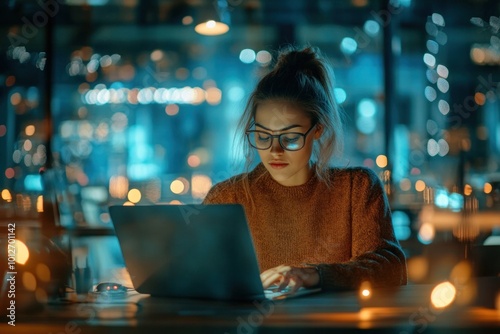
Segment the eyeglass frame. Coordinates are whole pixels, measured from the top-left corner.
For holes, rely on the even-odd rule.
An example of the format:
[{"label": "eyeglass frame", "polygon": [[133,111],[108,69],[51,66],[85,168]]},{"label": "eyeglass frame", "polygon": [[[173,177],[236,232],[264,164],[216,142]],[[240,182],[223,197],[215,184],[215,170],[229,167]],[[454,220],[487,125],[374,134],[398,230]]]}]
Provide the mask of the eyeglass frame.
[{"label": "eyeglass frame", "polygon": [[[304,133],[296,132],[286,132],[276,135],[271,134],[267,132],[260,130],[246,130],[245,134],[246,132],[247,139],[250,145],[251,146],[256,149],[261,150],[267,150],[273,146],[273,142],[274,138],[277,138],[281,148],[284,150],[293,152],[301,150],[305,145],[307,137],[307,136],[311,131],[317,124],[318,123],[313,123],[311,127]],[[289,135],[290,134],[294,134],[303,136],[304,139],[303,144],[301,147],[295,150],[292,150],[285,148],[281,141],[281,136],[285,135]],[[252,146],[252,141],[250,139],[250,135],[257,133],[265,133],[265,134],[270,136],[271,139],[269,147],[265,148],[259,148],[253,145]]]}]

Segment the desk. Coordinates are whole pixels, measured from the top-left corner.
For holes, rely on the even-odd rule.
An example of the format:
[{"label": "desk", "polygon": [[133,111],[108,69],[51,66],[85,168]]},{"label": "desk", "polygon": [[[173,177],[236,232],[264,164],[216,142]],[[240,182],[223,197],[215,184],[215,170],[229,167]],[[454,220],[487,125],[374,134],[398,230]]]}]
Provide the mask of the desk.
[{"label": "desk", "polygon": [[[144,298],[134,303],[111,304],[97,303],[47,304],[39,312],[17,315],[15,327],[7,325],[4,319],[0,325],[0,333],[58,334],[107,333],[213,333],[223,334],[282,333],[312,333],[337,331],[343,333],[363,331],[404,334],[415,333],[500,333],[500,310],[477,305],[467,306],[453,305],[443,310],[431,311],[428,297],[433,286],[429,285],[409,285],[396,288],[373,290],[373,299],[366,302],[359,299],[357,292],[325,292],[293,299],[271,302],[242,303],[177,299]],[[494,294],[498,295],[498,280],[496,280]]]}]

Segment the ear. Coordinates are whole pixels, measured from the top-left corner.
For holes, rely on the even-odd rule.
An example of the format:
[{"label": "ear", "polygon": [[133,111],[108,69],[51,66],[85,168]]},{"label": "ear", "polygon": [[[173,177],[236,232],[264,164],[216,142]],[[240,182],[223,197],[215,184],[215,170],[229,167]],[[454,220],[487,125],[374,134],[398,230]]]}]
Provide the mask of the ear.
[{"label": "ear", "polygon": [[320,138],[322,136],[323,130],[324,129],[322,125],[317,123],[316,128],[314,132],[314,139],[316,140]]}]

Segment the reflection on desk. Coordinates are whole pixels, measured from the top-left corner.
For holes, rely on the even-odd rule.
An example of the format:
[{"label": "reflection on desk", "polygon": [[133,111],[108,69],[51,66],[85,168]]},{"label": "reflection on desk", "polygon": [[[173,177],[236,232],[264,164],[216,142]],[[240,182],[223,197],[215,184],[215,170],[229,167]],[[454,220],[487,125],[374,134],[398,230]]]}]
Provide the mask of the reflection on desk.
[{"label": "reflection on desk", "polygon": [[47,305],[38,313],[17,315],[16,327],[8,326],[5,322],[0,325],[0,333],[51,333],[56,334],[158,332],[167,333],[265,333],[270,332],[291,333],[330,332],[335,329],[342,333],[370,330],[386,333],[471,333],[500,332],[500,277],[491,277],[478,280],[477,287],[479,291],[476,298],[468,305],[453,304],[443,309],[434,308],[429,300],[433,285],[411,285],[370,291],[369,297],[361,297],[358,291],[340,292],[325,292],[289,300],[246,303],[181,299],[153,298],[146,295],[130,302],[126,301],[109,303],[52,303]]}]

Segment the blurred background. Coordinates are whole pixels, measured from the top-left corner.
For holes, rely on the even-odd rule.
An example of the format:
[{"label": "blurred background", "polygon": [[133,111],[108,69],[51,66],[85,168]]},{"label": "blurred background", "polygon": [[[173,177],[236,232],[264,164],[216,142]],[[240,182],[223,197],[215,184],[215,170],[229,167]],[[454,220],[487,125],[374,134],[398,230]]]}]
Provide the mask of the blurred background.
[{"label": "blurred background", "polygon": [[[242,155],[232,145],[236,125],[254,85],[271,67],[279,48],[288,44],[317,46],[327,58],[335,72],[334,95],[345,114],[346,131],[344,155],[332,162],[341,166],[363,165],[376,171],[385,185],[393,212],[395,232],[409,258],[410,281],[422,282],[440,274],[430,268],[448,268],[473,253],[473,246],[498,245],[500,197],[500,70],[500,2],[493,0],[338,0],[38,0],[9,0],[0,2],[0,215],[2,222],[17,222],[19,237],[31,238],[39,232],[70,252],[73,264],[92,266],[96,278],[124,265],[106,207],[113,204],[200,203],[212,185],[242,171]],[[497,275],[499,264],[485,257],[491,268],[487,274]],[[451,255],[442,264],[427,254]]]}]

